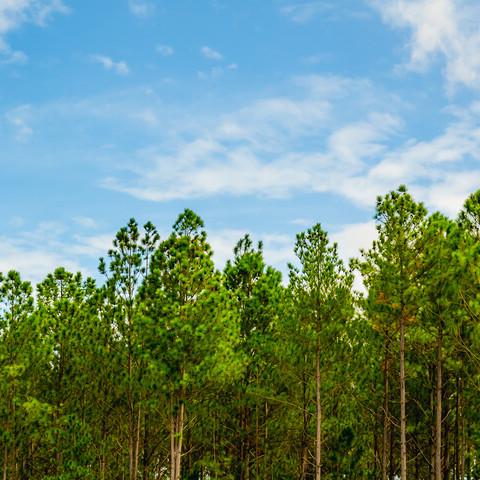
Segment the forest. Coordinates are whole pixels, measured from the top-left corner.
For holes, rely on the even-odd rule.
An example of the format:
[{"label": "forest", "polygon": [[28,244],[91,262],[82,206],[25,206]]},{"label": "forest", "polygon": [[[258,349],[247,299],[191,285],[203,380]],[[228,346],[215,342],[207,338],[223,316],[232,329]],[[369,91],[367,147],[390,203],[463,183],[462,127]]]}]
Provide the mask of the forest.
[{"label": "forest", "polygon": [[[99,262],[100,282],[59,267],[34,286],[14,270],[0,275],[0,455],[2,480],[154,480],[380,479],[469,480],[480,477],[480,190],[468,197],[456,220],[429,211],[402,186],[377,199],[375,217],[378,239],[347,264],[319,223],[297,235],[294,250],[296,261],[285,278],[265,262],[261,243],[247,235],[239,240],[223,270],[216,269],[202,219],[190,209],[180,214],[168,237],[161,238],[152,222],[140,227],[133,218],[117,233],[110,250]],[[362,277],[364,290],[354,289],[354,276]]]}]

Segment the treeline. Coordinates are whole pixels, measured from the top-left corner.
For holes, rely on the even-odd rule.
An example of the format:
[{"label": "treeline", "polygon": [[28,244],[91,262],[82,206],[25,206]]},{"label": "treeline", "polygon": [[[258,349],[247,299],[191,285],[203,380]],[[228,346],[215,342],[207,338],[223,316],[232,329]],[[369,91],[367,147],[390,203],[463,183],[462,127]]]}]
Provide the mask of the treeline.
[{"label": "treeline", "polygon": [[[376,210],[378,239],[347,266],[319,224],[298,235],[295,246],[296,266],[289,265],[289,282],[282,282],[281,274],[264,262],[261,243],[255,244],[248,235],[240,240],[223,271],[216,270],[202,220],[188,209],[179,216],[168,238],[161,239],[151,222],[140,228],[133,219],[117,233],[107,257],[99,261],[104,284],[58,268],[33,289],[13,270],[0,278],[0,455],[3,480],[44,480],[263,479],[397,479],[455,480],[480,479],[480,191],[468,198],[457,220],[435,213],[429,216],[423,205],[415,202],[404,186],[378,199]],[[353,290],[354,275],[361,275],[367,292],[360,294]]]}]

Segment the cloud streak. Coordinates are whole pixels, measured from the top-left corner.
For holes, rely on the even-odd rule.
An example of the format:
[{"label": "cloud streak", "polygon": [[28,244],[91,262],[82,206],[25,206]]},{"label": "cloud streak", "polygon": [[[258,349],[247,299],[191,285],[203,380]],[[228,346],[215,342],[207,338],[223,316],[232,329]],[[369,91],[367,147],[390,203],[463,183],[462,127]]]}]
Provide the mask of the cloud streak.
[{"label": "cloud streak", "polygon": [[14,135],[16,140],[22,143],[27,142],[34,133],[29,123],[29,121],[31,114],[31,105],[22,105],[9,111],[5,114],[5,118],[8,123],[12,127],[14,131]]},{"label": "cloud streak", "polygon": [[99,64],[106,70],[112,71],[115,73],[124,76],[128,75],[130,71],[128,66],[125,61],[115,61],[111,58],[104,55],[97,54],[91,56],[91,62]]},{"label": "cloud streak", "polygon": [[218,61],[223,59],[223,55],[219,52],[207,46],[202,46],[204,47],[201,47],[200,51],[203,57],[210,60]]},{"label": "cloud streak", "polygon": [[174,50],[171,46],[167,45],[157,45],[156,50],[159,54],[165,57],[166,57],[170,56],[174,54]]},{"label": "cloud streak", "polygon": [[320,13],[328,12],[334,9],[335,5],[324,0],[320,0],[316,1],[309,1],[302,3],[293,3],[282,6],[280,12],[285,16],[291,19],[293,22],[301,24],[307,23]]},{"label": "cloud streak", "polygon": [[155,11],[155,6],[152,2],[144,0],[129,0],[129,8],[131,13],[135,16],[141,18],[146,18],[151,16]]}]

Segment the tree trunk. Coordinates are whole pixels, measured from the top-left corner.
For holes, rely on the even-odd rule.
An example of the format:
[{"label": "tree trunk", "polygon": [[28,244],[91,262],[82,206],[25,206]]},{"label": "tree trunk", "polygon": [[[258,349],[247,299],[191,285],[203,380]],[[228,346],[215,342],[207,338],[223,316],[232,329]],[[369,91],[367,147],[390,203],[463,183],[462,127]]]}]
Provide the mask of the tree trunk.
[{"label": "tree trunk", "polygon": [[265,417],[264,436],[264,473],[263,471],[264,480],[267,480],[269,476],[268,467],[269,448],[268,447],[268,416],[269,414],[268,403],[269,402],[265,401],[264,406]]},{"label": "tree trunk", "polygon": [[182,445],[183,441],[184,423],[185,405],[183,400],[180,405],[180,412],[178,418],[178,427],[177,431],[178,439],[177,443],[176,462],[176,478],[173,480],[180,480],[181,476],[181,465]]},{"label": "tree trunk", "polygon": [[132,414],[133,406],[131,400],[130,393],[129,396],[130,397],[129,404],[129,414],[128,423],[129,435],[128,433],[129,439],[128,438],[129,446],[129,480],[135,480],[133,475],[134,469],[134,432],[133,434],[134,427],[133,412]]},{"label": "tree trunk", "polygon": [[459,471],[459,410],[460,412],[459,403],[459,378],[457,374],[456,379],[456,385],[455,408],[455,421],[454,444],[454,480],[460,480]]},{"label": "tree trunk", "polygon": [[395,467],[394,446],[394,429],[390,427],[390,434],[389,451],[389,455],[390,459],[389,464],[389,480],[394,480],[395,474]]},{"label": "tree trunk", "polygon": [[429,381],[432,386],[430,390],[430,400],[431,422],[431,430],[429,438],[430,454],[429,470],[430,476],[430,480],[435,480],[435,452],[436,454],[435,445],[435,405],[436,383],[434,386],[435,380],[435,367],[431,365],[429,375]]},{"label": "tree trunk", "polygon": [[7,480],[8,459],[8,448],[7,443],[5,443],[4,450],[3,472],[2,478],[3,480]]},{"label": "tree trunk", "polygon": [[171,457],[171,469],[170,480],[180,480],[181,476],[181,462],[184,426],[184,418],[185,406],[183,401],[180,401],[177,413],[172,411],[171,420],[170,445],[171,451],[170,455]]},{"label": "tree trunk", "polygon": [[143,446],[143,450],[142,465],[143,469],[142,480],[148,480],[149,474],[148,475],[149,457],[150,455],[148,442],[149,440],[149,416],[146,410],[144,417],[144,427]]},{"label": "tree trunk", "polygon": [[442,480],[442,351],[441,353],[442,345],[441,327],[440,326],[437,338],[437,350],[436,373],[436,402],[435,410],[436,414],[435,419],[435,480]]},{"label": "tree trunk", "polygon": [[400,321],[400,412],[401,442],[401,480],[407,480],[407,456],[406,433],[406,405],[405,382],[405,320],[402,314]]},{"label": "tree trunk", "polygon": [[173,480],[175,477],[175,469],[176,465],[175,458],[175,445],[176,443],[175,438],[176,430],[175,425],[176,425],[174,412],[173,411],[173,405],[171,400],[170,427],[170,479]]},{"label": "tree trunk", "polygon": [[[260,421],[259,417],[260,413],[258,398],[256,399],[255,414],[256,418],[255,427],[255,479],[258,480],[260,477]],[[257,376],[257,387],[258,385],[258,374]]]},{"label": "tree trunk", "polygon": [[[443,480],[448,480],[449,478],[450,461],[449,450],[449,443],[450,425],[448,421],[445,422],[444,445],[444,450],[443,473]],[[448,392],[445,387],[445,403],[444,401],[446,407],[445,414],[444,418],[448,419],[450,411],[450,407],[448,403]]]},{"label": "tree trunk", "polygon": [[[128,369],[128,386],[127,390],[128,406],[128,439],[129,461],[129,480],[135,480],[134,471],[134,466],[135,430],[135,419],[134,421],[135,411],[132,388],[132,363],[131,344],[131,340],[129,336],[127,348],[128,348],[127,371]],[[130,326],[130,319],[129,324]]]},{"label": "tree trunk", "polygon": [[461,430],[460,455],[460,467],[459,465],[460,472],[460,476],[461,480],[464,480],[465,476],[465,431],[464,408],[464,398],[463,391],[464,381],[463,376],[460,380],[460,410],[461,420],[460,424]]},{"label": "tree trunk", "polygon": [[389,366],[388,351],[389,343],[387,334],[385,334],[385,341],[384,364],[384,397],[383,408],[384,412],[383,427],[383,435],[382,458],[382,480],[387,480],[388,456],[388,448],[389,426],[389,381],[388,377],[389,371]]},{"label": "tree trunk", "polygon": [[315,472],[315,480],[321,480],[321,431],[322,421],[321,398],[321,392],[320,388],[321,384],[320,363],[320,342],[317,333],[316,358],[316,425],[316,439]]},{"label": "tree trunk", "polygon": [[303,410],[303,420],[302,439],[301,446],[302,444],[301,457],[301,480],[305,480],[306,479],[308,464],[308,422],[307,399],[307,389],[306,380],[305,363],[304,368],[302,374],[302,388]]},{"label": "tree trunk", "polygon": [[139,454],[140,441],[141,423],[141,406],[139,403],[138,410],[138,416],[136,424],[136,436],[134,452],[133,478],[136,479],[137,477],[138,468]]}]

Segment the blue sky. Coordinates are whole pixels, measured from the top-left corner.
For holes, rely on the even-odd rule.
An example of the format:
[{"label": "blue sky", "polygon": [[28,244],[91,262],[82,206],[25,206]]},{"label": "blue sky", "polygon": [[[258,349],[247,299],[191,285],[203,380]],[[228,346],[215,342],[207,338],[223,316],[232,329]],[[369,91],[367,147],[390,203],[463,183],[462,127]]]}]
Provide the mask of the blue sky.
[{"label": "blue sky", "polygon": [[468,194],[480,187],[480,56],[480,3],[470,0],[175,0],[0,0],[0,215],[0,272],[15,267],[34,282],[59,265],[94,275],[98,257],[105,253],[115,232],[133,216],[141,223],[152,219],[164,236],[185,206],[194,209],[203,217],[220,267],[245,231],[264,241],[268,261],[284,271],[291,258],[295,233],[319,221],[339,243],[346,258],[374,239],[373,209],[376,196],[403,183],[430,208],[454,216]]}]

